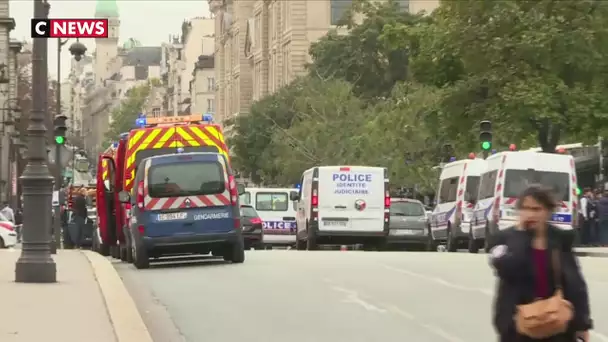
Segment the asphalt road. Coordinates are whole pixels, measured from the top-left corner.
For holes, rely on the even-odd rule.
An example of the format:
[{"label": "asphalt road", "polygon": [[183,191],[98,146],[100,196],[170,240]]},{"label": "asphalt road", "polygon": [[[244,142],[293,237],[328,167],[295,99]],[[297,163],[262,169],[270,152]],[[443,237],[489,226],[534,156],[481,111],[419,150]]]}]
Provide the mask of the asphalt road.
[{"label": "asphalt road", "polygon": [[[367,342],[372,341],[397,342],[408,341],[448,342],[495,341],[495,336],[491,324],[491,304],[495,281],[485,256],[462,253],[415,253],[347,252],[249,251],[246,262],[240,266],[207,260],[176,264],[162,264],[147,270],[135,270],[132,265],[115,264],[139,307],[156,342],[188,341],[227,342],[255,341],[264,342]],[[593,317],[598,328],[592,335],[592,341],[608,341],[608,258],[586,258],[580,258],[591,293]]]}]

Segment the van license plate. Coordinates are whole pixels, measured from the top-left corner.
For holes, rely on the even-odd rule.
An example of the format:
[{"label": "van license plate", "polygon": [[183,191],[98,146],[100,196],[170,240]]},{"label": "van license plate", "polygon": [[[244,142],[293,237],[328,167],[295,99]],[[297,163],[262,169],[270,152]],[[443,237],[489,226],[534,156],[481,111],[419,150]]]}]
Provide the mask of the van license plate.
[{"label": "van license plate", "polygon": [[344,227],[348,226],[347,225],[347,221],[323,221],[324,226]]},{"label": "van license plate", "polygon": [[177,213],[172,213],[158,214],[158,221],[164,221],[177,220],[186,219],[187,217],[187,212],[179,212]]}]

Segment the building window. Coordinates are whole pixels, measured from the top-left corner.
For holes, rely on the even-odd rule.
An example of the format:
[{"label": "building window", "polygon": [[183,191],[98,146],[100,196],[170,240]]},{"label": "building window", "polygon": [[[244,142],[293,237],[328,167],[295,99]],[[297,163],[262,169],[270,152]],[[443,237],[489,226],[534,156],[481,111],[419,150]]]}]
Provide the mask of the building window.
[{"label": "building window", "polygon": [[331,25],[338,25],[338,24],[346,12],[350,8],[352,4],[352,0],[330,0],[330,5]]},{"label": "building window", "polygon": [[215,87],[215,79],[213,77],[209,77],[207,78],[208,84],[207,91],[210,92],[214,91]]},{"label": "building window", "polygon": [[157,107],[152,109],[152,116],[155,117],[159,117],[161,116],[160,112],[161,114],[160,108]]},{"label": "building window", "polygon": [[207,113],[213,113],[215,112],[214,103],[214,99],[207,99]]},{"label": "building window", "polygon": [[404,12],[409,12],[409,0],[398,0],[398,5],[400,10]]}]

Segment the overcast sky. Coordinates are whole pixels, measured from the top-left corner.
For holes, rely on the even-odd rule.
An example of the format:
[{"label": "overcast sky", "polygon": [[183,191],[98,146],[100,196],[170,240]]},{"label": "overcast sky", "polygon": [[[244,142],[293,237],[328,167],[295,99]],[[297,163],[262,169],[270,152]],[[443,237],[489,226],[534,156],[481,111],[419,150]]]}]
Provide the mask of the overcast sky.
[{"label": "overcast sky", "polygon": [[[138,40],[145,46],[158,46],[163,42],[167,42],[170,35],[181,34],[181,25],[184,20],[196,17],[209,16],[208,4],[207,0],[172,0],[166,1],[118,0],[121,24],[120,31],[120,45],[129,38],[134,38]],[[93,18],[95,9],[96,1],[88,0],[81,1],[71,0],[49,0],[51,7],[50,18]],[[30,20],[33,15],[33,1],[23,0],[9,0],[10,6],[10,15],[16,20],[16,28],[11,33],[11,38],[19,40],[30,39]],[[57,59],[57,47],[56,40],[52,38],[49,42],[49,73],[52,78],[56,77]],[[62,61],[62,79],[66,76],[69,69],[71,55],[67,49],[72,41],[63,46]],[[82,40],[88,49],[87,54],[92,53],[95,49],[94,40]]]}]

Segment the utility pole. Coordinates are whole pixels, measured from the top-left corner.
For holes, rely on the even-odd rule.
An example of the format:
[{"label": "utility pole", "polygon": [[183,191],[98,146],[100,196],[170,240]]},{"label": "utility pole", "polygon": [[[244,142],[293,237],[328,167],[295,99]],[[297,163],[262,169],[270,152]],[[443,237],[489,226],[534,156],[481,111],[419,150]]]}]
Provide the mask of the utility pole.
[{"label": "utility pole", "polygon": [[[32,58],[32,109],[29,116],[28,137],[28,153],[27,164],[20,179],[22,183],[24,204],[23,225],[23,243],[20,257],[16,263],[15,274],[15,281],[26,283],[56,283],[56,265],[50,254],[51,208],[53,178],[50,173],[47,164],[46,146],[47,140],[45,122],[47,108],[48,84],[47,66],[48,49],[47,40],[43,38],[33,38]],[[42,0],[33,0],[34,6],[34,18],[47,18],[50,5]]]}]

